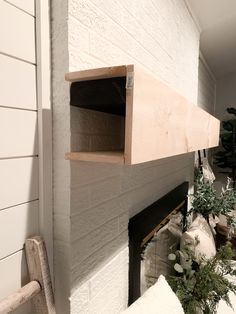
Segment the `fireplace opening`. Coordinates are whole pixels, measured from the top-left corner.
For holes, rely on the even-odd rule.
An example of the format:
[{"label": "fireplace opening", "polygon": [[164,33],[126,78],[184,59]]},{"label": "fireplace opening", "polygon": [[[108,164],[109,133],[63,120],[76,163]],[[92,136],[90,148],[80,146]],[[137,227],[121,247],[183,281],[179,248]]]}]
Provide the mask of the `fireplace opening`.
[{"label": "fireplace opening", "polygon": [[180,185],[158,200],[130,219],[129,224],[129,295],[129,305],[141,296],[141,272],[142,256],[145,248],[148,243],[159,230],[168,223],[172,216],[178,212],[182,213],[183,220],[182,222],[184,227],[186,223],[187,205],[188,186],[189,186],[188,182],[185,182]]}]

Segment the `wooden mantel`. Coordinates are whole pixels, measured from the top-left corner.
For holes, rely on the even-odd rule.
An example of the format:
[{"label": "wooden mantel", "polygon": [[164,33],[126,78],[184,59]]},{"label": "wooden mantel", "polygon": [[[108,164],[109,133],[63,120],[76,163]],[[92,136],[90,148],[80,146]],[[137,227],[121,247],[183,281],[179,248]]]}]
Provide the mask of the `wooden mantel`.
[{"label": "wooden mantel", "polygon": [[72,152],[66,153],[66,159],[116,163],[123,164],[136,164],[195,151],[200,149],[218,146],[219,138],[220,121],[196,105],[193,104],[175,91],[157,79],[135,65],[118,66],[67,73],[65,77],[67,81],[71,82],[71,105],[98,111],[125,116],[125,137],[124,150],[119,152],[115,151],[108,151]]}]

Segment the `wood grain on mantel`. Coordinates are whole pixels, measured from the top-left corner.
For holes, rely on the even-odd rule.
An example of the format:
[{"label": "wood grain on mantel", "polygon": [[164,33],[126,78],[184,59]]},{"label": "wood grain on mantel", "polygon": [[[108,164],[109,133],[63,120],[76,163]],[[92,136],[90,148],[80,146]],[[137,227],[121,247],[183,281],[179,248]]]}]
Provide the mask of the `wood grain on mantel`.
[{"label": "wood grain on mantel", "polygon": [[195,105],[166,85],[140,69],[135,67],[134,74],[133,104],[131,122],[132,126],[131,135],[131,163],[135,163],[168,157],[176,155],[195,151],[200,149],[213,147],[218,145],[220,121],[196,105]]},{"label": "wood grain on mantel", "polygon": [[135,164],[191,152],[201,149],[218,146],[219,138],[220,121],[196,105],[193,104],[174,90],[146,72],[138,67],[133,65],[103,68],[69,73],[65,77],[70,83],[87,80],[92,80],[122,76],[126,76],[126,101],[125,108],[126,112],[125,117],[125,149],[123,153],[117,155],[112,152],[75,152],[66,154],[66,159],[131,164]]}]

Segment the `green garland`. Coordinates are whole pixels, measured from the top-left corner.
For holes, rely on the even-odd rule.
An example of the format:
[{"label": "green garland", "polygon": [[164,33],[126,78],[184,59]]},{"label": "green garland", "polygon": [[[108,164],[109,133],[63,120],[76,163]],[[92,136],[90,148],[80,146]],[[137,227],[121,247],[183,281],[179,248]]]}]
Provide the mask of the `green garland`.
[{"label": "green garland", "polygon": [[232,216],[232,211],[236,202],[236,192],[231,186],[231,180],[228,178],[224,189],[223,187],[219,196],[214,188],[213,184],[205,180],[202,175],[198,173],[195,178],[195,191],[193,195],[190,194],[191,202],[192,200],[190,213],[202,214],[205,219],[208,220],[210,215],[216,216],[223,215],[226,217],[228,225],[231,229],[235,226],[235,222]]},{"label": "green garland", "polygon": [[[200,261],[196,261],[193,252],[195,247],[188,245],[183,250],[179,250],[169,255],[169,259],[173,261],[174,267],[177,273],[177,276],[172,276],[167,280],[178,297],[186,314],[194,314],[199,312],[206,314],[213,314],[217,313],[217,305],[222,298],[228,305],[232,307],[228,294],[231,291],[236,293],[236,285],[227,280],[226,275],[236,276],[236,270],[232,269],[231,260],[234,255],[230,245],[222,246],[214,257],[210,259],[205,259],[203,256]],[[194,246],[195,246],[200,242],[196,239]]]}]

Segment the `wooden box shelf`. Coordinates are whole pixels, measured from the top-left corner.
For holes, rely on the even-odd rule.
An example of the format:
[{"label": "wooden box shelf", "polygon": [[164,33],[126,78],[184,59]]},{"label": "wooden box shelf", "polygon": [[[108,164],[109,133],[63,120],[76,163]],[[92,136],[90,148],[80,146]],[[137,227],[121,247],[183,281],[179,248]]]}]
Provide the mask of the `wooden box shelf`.
[{"label": "wooden box shelf", "polygon": [[172,89],[157,79],[136,66],[132,65],[118,66],[67,73],[65,77],[67,81],[71,82],[70,95],[71,105],[83,108],[108,114],[121,116],[125,122],[122,150],[118,147],[109,151],[105,149],[101,151],[66,152],[66,159],[100,162],[106,162],[122,164],[136,164],[195,151],[200,149],[213,147],[218,145],[220,121],[211,115],[189,101]]}]

